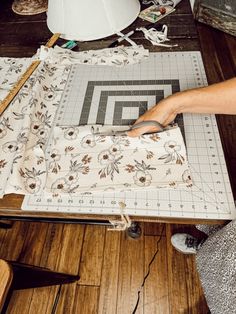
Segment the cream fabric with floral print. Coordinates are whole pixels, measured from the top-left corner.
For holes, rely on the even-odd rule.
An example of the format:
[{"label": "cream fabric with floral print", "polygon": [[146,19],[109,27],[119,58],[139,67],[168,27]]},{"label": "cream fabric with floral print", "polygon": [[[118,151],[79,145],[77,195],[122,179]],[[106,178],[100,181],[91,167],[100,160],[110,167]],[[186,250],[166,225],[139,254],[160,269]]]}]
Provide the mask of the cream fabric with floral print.
[{"label": "cream fabric with floral print", "polygon": [[[1,149],[0,162],[0,196],[8,193],[29,194],[38,194],[46,191],[54,194],[63,193],[87,193],[109,191],[118,191],[145,188],[174,188],[180,185],[191,186],[191,181],[184,142],[179,128],[174,128],[166,132],[142,136],[138,138],[97,136],[94,132],[95,128],[102,131],[107,130],[107,127],[78,126],[54,127],[53,122],[68,76],[70,67],[58,64],[54,65],[46,62],[42,62],[17,95],[12,103],[0,118],[0,145]],[[4,98],[14,84],[30,63],[30,59],[18,59],[0,58],[0,100]],[[47,144],[50,137],[50,145]]]},{"label": "cream fabric with floral print", "polygon": [[[53,121],[69,72],[69,68],[65,66],[58,66],[56,67],[45,62],[42,62],[34,73],[27,81],[9,106],[0,118],[0,146],[1,150],[0,161],[0,196],[8,193],[29,194],[41,193],[45,186],[47,174],[45,155],[46,145],[51,129]],[[23,73],[32,60],[28,59],[0,58],[0,100],[4,99],[8,92]]]},{"label": "cream fabric with floral print", "polygon": [[44,60],[46,59],[48,63],[64,65],[76,64],[99,65],[122,67],[133,64],[138,63],[143,59],[149,57],[149,50],[140,45],[141,46],[120,46],[113,48],[108,48],[96,50],[92,50],[76,52],[56,46],[53,48],[48,48],[42,45],[38,53],[39,59]]},{"label": "cream fabric with floral print", "polygon": [[96,135],[97,132],[110,130],[110,126],[94,126],[64,127],[58,127],[54,128],[53,141],[53,145],[48,157],[48,175],[47,179],[46,190],[54,194],[65,193],[90,193],[98,191],[127,190],[143,188],[165,188],[176,187],[180,185],[189,186],[192,184],[186,156],[186,149],[180,129],[177,127],[161,133],[156,133],[142,136],[138,138],[130,138],[127,136],[104,136]]}]

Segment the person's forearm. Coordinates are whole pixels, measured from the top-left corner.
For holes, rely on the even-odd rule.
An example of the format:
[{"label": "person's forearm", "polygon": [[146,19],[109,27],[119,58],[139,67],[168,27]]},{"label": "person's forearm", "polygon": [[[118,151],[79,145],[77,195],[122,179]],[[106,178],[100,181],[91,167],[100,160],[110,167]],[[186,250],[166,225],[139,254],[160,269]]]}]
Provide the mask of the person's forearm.
[{"label": "person's forearm", "polygon": [[175,94],[169,97],[169,101],[173,101],[176,107],[176,113],[205,113],[232,114],[236,114],[236,78],[220,83],[211,85],[207,87],[189,90]]},{"label": "person's forearm", "polygon": [[[136,121],[136,123],[149,120],[156,120],[164,126],[166,126],[172,122],[179,113],[200,113],[225,114],[236,114],[236,78],[206,87],[189,90],[171,95],[161,101],[156,105],[150,109]],[[144,133],[157,131],[156,127],[141,127],[143,128],[136,129],[129,132],[128,135],[132,137],[139,136]]]}]

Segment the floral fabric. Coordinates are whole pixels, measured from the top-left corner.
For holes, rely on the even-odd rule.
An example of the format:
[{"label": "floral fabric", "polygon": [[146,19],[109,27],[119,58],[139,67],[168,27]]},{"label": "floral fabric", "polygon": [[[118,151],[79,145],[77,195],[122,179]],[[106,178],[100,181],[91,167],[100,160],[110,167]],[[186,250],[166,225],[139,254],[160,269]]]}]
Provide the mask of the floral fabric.
[{"label": "floral fabric", "polygon": [[46,190],[54,194],[61,193],[75,193],[85,192],[136,189],[144,187],[149,188],[175,187],[179,185],[191,185],[191,180],[186,155],[185,145],[179,128],[174,128],[166,132],[144,135],[139,138],[130,138],[126,136],[104,136],[96,135],[97,132],[106,131],[111,127],[101,127],[97,126],[63,127],[55,127],[53,135],[53,144],[49,153],[48,162],[48,174]]},{"label": "floral fabric", "polygon": [[[46,191],[54,194],[63,193],[77,193],[116,190],[125,190],[154,187],[158,188],[167,187],[175,187],[179,185],[190,186],[191,182],[183,139],[179,128],[174,128],[164,133],[148,135],[133,139],[126,137],[107,137],[95,135],[94,129],[102,130],[106,127],[78,126],[52,127],[55,115],[58,108],[69,72],[70,66],[57,64],[56,66],[47,62],[42,62],[20,91],[11,104],[0,118],[0,145],[1,149],[0,162],[0,195],[11,193],[26,194],[38,194]],[[0,98],[4,98],[9,90],[30,63],[30,59],[18,59],[0,58],[0,73],[1,83]]]},{"label": "floral fabric", "polygon": [[[69,72],[69,68],[65,66],[56,66],[43,62],[39,66],[32,76],[28,80],[9,106],[0,118],[0,145],[1,149],[0,162],[0,196],[8,193],[29,194],[40,192],[44,188],[46,180],[46,170],[45,153],[47,140],[50,133],[52,124]],[[0,97],[0,101],[4,98],[15,83],[32,61],[31,59],[0,58],[0,63]]]},{"label": "floral fabric", "polygon": [[30,64],[31,59],[27,58],[15,59],[17,58],[0,58],[0,101],[4,99],[8,92],[13,86],[14,84],[24,72],[29,64]]},{"label": "floral fabric", "polygon": [[38,53],[40,60],[46,60],[50,63],[63,65],[76,64],[101,65],[115,66],[122,67],[130,64],[134,64],[140,62],[143,58],[147,58],[149,55],[149,51],[142,46],[132,46],[124,47],[126,46],[121,46],[114,48],[109,48],[97,50],[93,50],[77,52],[74,52],[70,50],[61,48],[57,46],[53,48],[48,48],[42,45]]}]

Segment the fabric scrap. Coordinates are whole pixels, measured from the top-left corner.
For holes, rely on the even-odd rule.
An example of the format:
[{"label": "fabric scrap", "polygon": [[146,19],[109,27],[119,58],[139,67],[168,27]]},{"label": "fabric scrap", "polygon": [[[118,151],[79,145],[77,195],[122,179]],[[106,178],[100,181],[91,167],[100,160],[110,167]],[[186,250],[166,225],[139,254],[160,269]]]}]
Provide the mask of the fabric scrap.
[{"label": "fabric scrap", "polygon": [[77,52],[72,51],[56,46],[53,48],[48,48],[42,45],[38,53],[38,55],[40,60],[45,60],[50,63],[56,64],[66,65],[77,64],[98,65],[102,65],[115,66],[122,67],[131,64],[139,63],[143,58],[147,58],[149,55],[149,51],[142,46],[130,46],[126,47],[124,46],[120,46],[113,48],[108,48],[97,50],[93,50]]}]

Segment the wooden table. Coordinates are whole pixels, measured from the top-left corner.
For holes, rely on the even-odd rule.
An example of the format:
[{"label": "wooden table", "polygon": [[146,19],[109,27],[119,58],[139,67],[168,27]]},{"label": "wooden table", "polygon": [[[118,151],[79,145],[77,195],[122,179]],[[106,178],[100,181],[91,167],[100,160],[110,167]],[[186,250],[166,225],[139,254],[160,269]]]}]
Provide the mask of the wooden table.
[{"label": "wooden table", "polygon": [[[173,47],[167,51],[192,51],[201,50],[202,52],[209,83],[218,82],[236,75],[236,39],[229,35],[225,34],[201,24],[196,25],[192,15],[191,9],[188,0],[183,0],[177,7],[175,12],[165,18],[161,22],[167,24],[169,28],[168,36],[171,40],[171,43],[177,43],[179,47]],[[46,15],[42,14],[31,16],[22,16],[14,14],[11,9],[11,1],[5,0],[0,3],[0,57],[28,57],[33,55],[41,44],[45,44],[51,36],[46,24]],[[87,222],[94,223],[105,223],[109,220],[119,218],[115,216],[90,215],[55,213],[43,213],[22,211],[21,206],[24,196],[12,194],[4,196],[0,203],[0,215],[1,219],[18,219],[30,220],[34,219],[46,221],[61,221],[81,223]],[[236,139],[236,116],[219,116],[217,119],[224,150],[229,173],[234,194],[236,196],[236,148],[234,144]],[[198,223],[222,223],[225,221],[186,219],[179,219],[160,217],[155,218],[131,216],[131,219],[137,221],[156,221],[161,222],[195,224]],[[86,42],[80,43],[79,48],[81,50],[105,48],[116,39],[115,35],[98,41]],[[166,51],[166,48],[157,47],[153,46],[143,38],[140,32],[136,32],[131,38],[138,44],[142,44],[151,51]],[[146,25],[150,23],[138,19],[124,31],[125,33],[134,28]],[[58,44],[65,43],[60,38]]]}]

